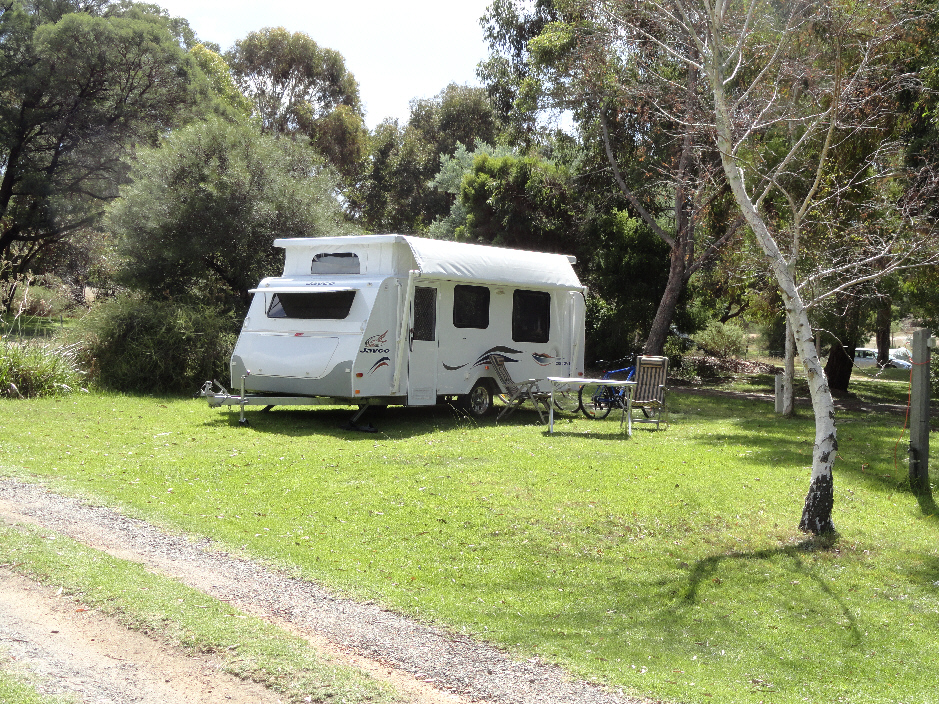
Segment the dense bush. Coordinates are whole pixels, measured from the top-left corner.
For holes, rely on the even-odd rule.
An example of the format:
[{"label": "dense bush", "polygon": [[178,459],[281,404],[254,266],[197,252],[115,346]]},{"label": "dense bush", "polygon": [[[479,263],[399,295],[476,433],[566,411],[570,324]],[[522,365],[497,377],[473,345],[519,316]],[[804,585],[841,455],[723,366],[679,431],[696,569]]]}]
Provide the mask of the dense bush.
[{"label": "dense bush", "polygon": [[87,365],[96,384],[103,388],[114,390],[159,393],[194,393],[207,379],[227,380],[230,354],[235,340],[237,326],[232,315],[212,306],[199,303],[161,301],[127,296],[98,305],[81,323],[79,333]]},{"label": "dense bush", "polygon": [[636,337],[634,328],[623,324],[623,314],[612,305],[598,296],[590,294],[586,301],[585,361],[587,368],[594,368],[597,361],[602,359],[610,361],[632,356],[640,351],[641,343]]},{"label": "dense bush", "polygon": [[663,355],[669,358],[669,368],[673,371],[681,369],[684,356],[688,349],[689,344],[687,340],[677,335],[672,334],[667,337],[663,349]]},{"label": "dense bush", "polygon": [[77,361],[77,347],[73,345],[64,345],[31,341],[19,341],[4,337],[0,339],[0,396],[18,398],[29,398],[70,392],[78,388],[84,378]]},{"label": "dense bush", "polygon": [[705,329],[695,335],[695,342],[700,349],[709,355],[723,359],[742,356],[746,351],[746,338],[742,328],[732,323],[722,323],[718,321],[712,321]]}]

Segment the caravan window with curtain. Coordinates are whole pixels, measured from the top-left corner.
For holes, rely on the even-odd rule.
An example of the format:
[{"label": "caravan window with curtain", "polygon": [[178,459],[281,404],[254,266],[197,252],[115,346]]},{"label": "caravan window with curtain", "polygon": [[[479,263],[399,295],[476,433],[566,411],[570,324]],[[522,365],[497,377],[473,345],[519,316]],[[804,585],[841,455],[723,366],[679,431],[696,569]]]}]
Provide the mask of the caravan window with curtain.
[{"label": "caravan window with curtain", "polygon": [[453,324],[455,328],[465,328],[488,329],[490,320],[490,289],[484,286],[462,285],[456,285],[454,289],[453,318]]},{"label": "caravan window with curtain", "polygon": [[313,256],[311,267],[311,274],[315,275],[320,274],[360,274],[360,262],[359,258],[355,253],[347,252],[341,252],[337,253],[319,253]]},{"label": "caravan window with curtain", "polygon": [[550,320],[550,306],[551,298],[550,293],[542,291],[515,290],[513,294],[512,341],[521,342],[545,343],[549,341]]}]

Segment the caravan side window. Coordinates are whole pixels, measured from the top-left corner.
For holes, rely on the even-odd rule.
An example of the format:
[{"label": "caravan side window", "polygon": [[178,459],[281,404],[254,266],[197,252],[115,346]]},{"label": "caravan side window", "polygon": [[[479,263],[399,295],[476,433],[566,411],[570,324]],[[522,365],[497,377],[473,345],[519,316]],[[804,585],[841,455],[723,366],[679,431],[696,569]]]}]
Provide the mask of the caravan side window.
[{"label": "caravan side window", "polygon": [[347,291],[332,291],[277,293],[273,295],[267,312],[269,318],[313,319],[342,320],[348,316],[355,296],[356,290]]},{"label": "caravan side window", "polygon": [[487,329],[489,325],[490,291],[488,287],[467,285],[456,285],[454,289],[453,318],[453,324],[455,328],[468,328]]},{"label": "caravan side window", "polygon": [[320,274],[360,274],[360,261],[358,257],[355,253],[347,252],[341,252],[337,253],[319,253],[314,255],[311,266],[311,274],[315,275]]},{"label": "caravan side window", "polygon": [[520,342],[546,343],[549,339],[550,321],[550,293],[541,291],[515,290],[513,294],[512,337],[513,341]]}]

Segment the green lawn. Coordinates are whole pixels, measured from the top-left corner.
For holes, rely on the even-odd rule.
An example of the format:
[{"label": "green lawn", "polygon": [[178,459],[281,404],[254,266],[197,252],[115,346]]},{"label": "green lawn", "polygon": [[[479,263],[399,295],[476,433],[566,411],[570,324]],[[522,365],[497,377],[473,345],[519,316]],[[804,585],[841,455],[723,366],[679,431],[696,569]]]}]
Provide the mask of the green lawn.
[{"label": "green lawn", "polygon": [[[841,395],[837,398],[853,398],[867,403],[878,404],[907,405],[910,385],[910,371],[898,369],[881,370],[872,368],[854,369],[851,377],[848,396]],[[765,374],[755,375],[745,375],[741,374],[713,384],[714,388],[773,394],[775,387],[774,375]],[[797,375],[794,387],[798,396],[808,401],[808,387],[803,376]]]},{"label": "green lawn", "polygon": [[64,329],[73,327],[77,322],[75,318],[61,316],[49,317],[27,316],[16,316],[9,314],[0,316],[0,335],[9,336],[19,339],[52,338]]},{"label": "green lawn", "polygon": [[367,435],[338,429],[352,413],[347,409],[248,411],[251,427],[238,427],[236,413],[211,410],[201,401],[87,394],[48,400],[0,401],[0,473],[46,482],[59,490],[90,496],[150,521],[221,541],[235,549],[291,567],[336,589],[502,644],[521,655],[540,655],[580,675],[621,686],[634,693],[688,702],[930,702],[939,676],[939,661],[933,653],[939,621],[939,525],[932,502],[916,500],[905,487],[906,459],[902,416],[841,415],[835,480],[837,541],[813,542],[796,530],[809,478],[814,427],[808,413],[788,421],[773,416],[772,404],[671,394],[672,424],[664,433],[638,427],[632,439],[621,437],[617,420],[562,419],[549,437],[532,411],[518,411],[505,422],[477,424],[452,411],[392,408],[371,420],[381,432]]}]

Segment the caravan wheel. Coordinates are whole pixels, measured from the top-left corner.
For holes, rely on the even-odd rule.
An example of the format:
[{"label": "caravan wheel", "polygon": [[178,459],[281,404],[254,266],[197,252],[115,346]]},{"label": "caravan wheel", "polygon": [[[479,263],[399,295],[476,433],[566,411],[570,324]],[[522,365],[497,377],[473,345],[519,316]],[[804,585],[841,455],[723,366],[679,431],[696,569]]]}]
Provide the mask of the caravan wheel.
[{"label": "caravan wheel", "polygon": [[466,396],[465,409],[471,416],[479,418],[486,416],[493,410],[493,397],[492,392],[489,386],[480,379],[475,384],[468,395]]}]

